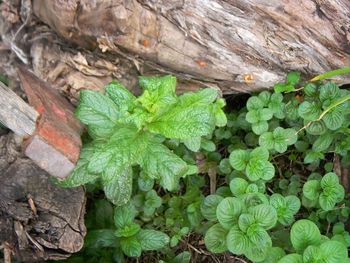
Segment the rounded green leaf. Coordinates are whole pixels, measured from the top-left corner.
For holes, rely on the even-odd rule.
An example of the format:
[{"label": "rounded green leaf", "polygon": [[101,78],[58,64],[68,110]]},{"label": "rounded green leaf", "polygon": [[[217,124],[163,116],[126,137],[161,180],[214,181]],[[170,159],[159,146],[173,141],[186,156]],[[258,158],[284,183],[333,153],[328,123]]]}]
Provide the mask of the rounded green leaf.
[{"label": "rounded green leaf", "polygon": [[263,91],[259,93],[258,97],[262,102],[265,105],[263,106],[267,106],[270,100],[270,96],[271,96],[270,92],[266,91]]},{"label": "rounded green leaf", "polygon": [[243,212],[244,208],[244,204],[243,203],[240,199],[233,197],[227,197],[221,201],[217,207],[216,213],[219,223],[224,227],[228,229],[232,227],[233,225],[237,223],[239,215]]},{"label": "rounded green leaf", "polygon": [[270,236],[264,228],[257,225],[253,225],[247,230],[246,234],[249,239],[255,246],[260,247],[271,247],[272,245],[271,237]]},{"label": "rounded green leaf", "polygon": [[291,242],[294,248],[298,251],[303,251],[307,247],[311,245],[318,245],[321,241],[321,235],[319,230],[316,224],[309,220],[303,219],[301,219],[294,223],[291,229]]},{"label": "rounded green leaf", "polygon": [[304,91],[305,95],[311,97],[311,96],[315,96],[317,94],[318,88],[314,83],[309,83],[307,84],[306,84],[303,91]]},{"label": "rounded green leaf", "polygon": [[261,120],[261,114],[259,110],[251,110],[247,112],[246,117],[246,121],[252,124],[257,123]]},{"label": "rounded green leaf", "polygon": [[310,200],[317,200],[318,196],[319,198],[320,190],[320,182],[317,180],[310,180],[306,182],[303,187],[303,195]]},{"label": "rounded green leaf", "polygon": [[266,148],[262,147],[258,147],[254,149],[250,152],[249,157],[251,159],[268,160],[269,156],[269,152]]},{"label": "rounded green leaf", "polygon": [[252,124],[252,130],[255,134],[260,135],[268,130],[268,122],[263,120]]},{"label": "rounded green leaf", "polygon": [[324,189],[328,187],[334,187],[338,185],[339,183],[339,178],[335,173],[331,172],[323,176],[322,180],[321,181],[321,187]]},{"label": "rounded green leaf", "polygon": [[243,171],[246,167],[247,164],[249,160],[249,154],[247,151],[243,150],[236,150],[232,151],[229,157],[229,161],[232,167],[237,170],[239,171]]},{"label": "rounded green leaf", "polygon": [[140,257],[141,255],[142,248],[140,243],[135,236],[131,236],[133,237],[123,238],[122,238],[120,242],[121,248],[124,254],[130,257]]},{"label": "rounded green leaf", "polygon": [[249,98],[246,104],[246,106],[248,110],[249,111],[254,110],[258,110],[264,107],[264,103],[261,99],[256,96],[253,96]]},{"label": "rounded green leaf", "polygon": [[319,120],[321,121],[314,121],[310,123],[310,126],[306,120],[304,123],[305,125],[309,125],[307,128],[306,129],[307,133],[308,133],[312,135],[320,135],[324,134],[327,130],[326,126],[325,125],[323,120]]},{"label": "rounded green leaf", "polygon": [[321,101],[332,100],[333,100],[339,96],[340,94],[340,90],[336,84],[330,81],[326,83],[322,85],[321,84],[319,97]]},{"label": "rounded green leaf", "polygon": [[317,138],[315,142],[314,142],[312,146],[312,150],[318,152],[326,151],[329,147],[333,141],[334,135],[330,133],[325,133]]},{"label": "rounded green leaf", "polygon": [[329,112],[324,115],[323,120],[327,128],[331,130],[336,130],[340,128],[344,122],[345,120],[344,116],[342,112],[336,108],[336,109],[333,110]]},{"label": "rounded green leaf", "polygon": [[336,201],[336,193],[328,194],[322,192],[319,197],[319,202],[320,206],[324,211],[328,211],[332,210],[335,206],[337,202]]},{"label": "rounded green leaf", "polygon": [[320,250],[324,256],[325,260],[324,262],[331,263],[336,263],[345,262],[348,258],[348,252],[346,246],[340,242],[336,241],[327,241],[320,245]]},{"label": "rounded green leaf", "polygon": [[241,178],[235,178],[231,180],[230,185],[230,189],[234,196],[235,195],[237,197],[242,195],[246,193],[246,190],[249,184],[245,179]]},{"label": "rounded green leaf", "polygon": [[286,196],[285,199],[288,210],[293,213],[293,215],[297,213],[299,210],[301,206],[301,204],[300,200],[297,196],[291,195],[290,196]]},{"label": "rounded green leaf", "polygon": [[168,235],[160,231],[146,229],[142,229],[137,235],[137,238],[141,245],[142,249],[146,251],[151,250],[159,250],[166,246],[169,243],[170,239]]},{"label": "rounded green leaf", "polygon": [[141,177],[141,175],[138,179],[138,186],[141,191],[145,191],[146,192],[152,190],[154,183],[154,179],[153,179],[145,176]]},{"label": "rounded green leaf", "polygon": [[274,207],[270,205],[262,204],[256,206],[249,209],[249,213],[253,215],[254,218],[259,225],[267,230],[270,229],[276,225],[277,219],[277,213]]},{"label": "rounded green leaf", "polygon": [[264,171],[262,177],[261,175],[261,179],[266,180],[264,181],[268,181],[270,180],[274,177],[275,173],[275,169],[273,165],[271,164],[273,163],[267,162],[266,162],[264,166]]},{"label": "rounded green leaf", "polygon": [[305,250],[303,254],[303,262],[306,263],[320,262],[324,262],[324,258],[323,257],[322,252],[319,247],[315,246],[308,246]]},{"label": "rounded green leaf", "polygon": [[261,109],[260,112],[260,120],[262,120],[266,121],[272,119],[273,115],[273,111],[271,109],[265,108],[263,109]]},{"label": "rounded green leaf", "polygon": [[202,215],[208,220],[210,221],[214,221],[217,220],[216,214],[216,210],[218,205],[223,199],[224,198],[218,195],[210,195],[206,197],[202,200],[201,207],[200,207]]},{"label": "rounded green leaf", "polygon": [[238,225],[241,231],[242,230],[243,232],[247,232],[248,228],[255,224],[257,224],[257,222],[253,215],[246,213],[239,215]]},{"label": "rounded green leaf", "polygon": [[239,226],[236,226],[232,227],[227,235],[226,242],[228,250],[232,253],[238,255],[244,254],[249,248],[252,245],[249,239],[245,234],[245,233],[241,231],[238,227]]},{"label": "rounded green leaf", "polygon": [[259,144],[260,146],[270,150],[274,148],[274,137],[272,132],[266,132],[259,136]]},{"label": "rounded green leaf", "polygon": [[294,253],[292,254],[287,255],[280,259],[277,263],[303,263],[303,259],[301,255]]},{"label": "rounded green leaf", "polygon": [[227,250],[226,239],[226,238],[228,231],[219,224],[216,224],[211,227],[210,227],[206,233],[204,238],[205,244],[208,250],[213,253],[222,253],[226,251]]},{"label": "rounded green leaf", "polygon": [[312,121],[317,119],[321,113],[321,107],[318,103],[314,102],[305,101],[299,105],[298,112],[300,116],[301,117],[305,120]]}]

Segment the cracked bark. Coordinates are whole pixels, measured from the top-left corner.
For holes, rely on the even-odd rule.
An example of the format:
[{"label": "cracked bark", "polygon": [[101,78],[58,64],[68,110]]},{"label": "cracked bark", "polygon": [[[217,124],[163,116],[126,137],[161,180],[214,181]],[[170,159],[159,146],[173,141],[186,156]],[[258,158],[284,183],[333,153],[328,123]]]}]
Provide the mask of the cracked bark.
[{"label": "cracked bark", "polygon": [[[33,0],[33,9],[36,16],[67,40],[87,49],[97,49],[113,54],[124,54],[126,58],[138,64],[140,73],[147,67],[175,74],[181,78],[193,81],[197,83],[218,86],[224,93],[247,92],[268,87],[274,83],[283,80],[286,70],[300,70],[308,77],[321,72],[348,65],[350,61],[350,2],[346,0],[333,1],[329,0],[283,0],[239,0],[235,1],[223,0],[188,0],[176,1],[172,0],[86,1],[71,0],[67,1],[55,1]],[[245,81],[247,75],[252,76],[252,81]],[[346,83],[346,78],[339,78],[339,82]]]}]

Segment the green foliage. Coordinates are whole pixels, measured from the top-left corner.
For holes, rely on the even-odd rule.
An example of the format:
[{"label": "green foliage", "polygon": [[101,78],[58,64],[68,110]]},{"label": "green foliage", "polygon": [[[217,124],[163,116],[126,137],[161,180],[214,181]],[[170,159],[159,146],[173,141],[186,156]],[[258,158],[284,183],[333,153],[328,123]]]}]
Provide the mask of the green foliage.
[{"label": "green foliage", "polygon": [[[89,134],[94,139],[85,157],[80,159],[75,171],[61,184],[70,187],[76,186],[101,179],[107,198],[117,205],[123,205],[130,199],[132,188],[132,167],[138,165],[142,168],[146,180],[154,179],[159,181],[164,188],[171,191],[177,190],[179,186],[179,179],[187,173],[189,169],[188,164],[163,144],[165,138],[180,139],[186,141],[189,148],[198,150],[198,143],[194,142],[193,138],[200,141],[201,136],[210,135],[214,129],[215,125],[222,126],[226,125],[226,117],[221,109],[225,104],[223,100],[216,100],[218,95],[216,90],[207,88],[196,92],[190,92],[179,96],[175,95],[176,79],[170,75],[162,77],[140,77],[140,85],[144,90],[143,94],[137,98],[118,82],[114,81],[105,87],[106,94],[90,90],[81,90],[80,95],[80,103],[76,111],[76,116],[87,126]],[[202,139],[201,145],[204,149],[214,151],[215,145]]]},{"label": "green foliage", "polygon": [[175,79],[169,76],[161,77],[140,77],[140,85],[145,92],[137,98],[119,83],[113,82],[105,87],[106,94],[83,90],[77,115],[87,126],[92,140],[84,146],[77,166],[70,177],[58,183],[64,186],[76,186],[84,184],[96,195],[101,188],[106,196],[117,208],[105,200],[95,201],[87,219],[88,233],[83,252],[85,262],[124,262],[125,257],[146,257],[150,255],[160,262],[190,262],[191,254],[182,248],[195,246],[204,239],[207,250],[213,253],[231,253],[254,262],[271,263],[316,263],[349,262],[347,249],[350,245],[350,234],[344,229],[350,214],[349,202],[345,198],[345,190],[334,171],[336,167],[335,157],[345,166],[350,164],[350,144],[349,129],[350,121],[349,92],[333,83],[324,81],[303,82],[298,72],[289,73],[285,83],[274,85],[275,92],[263,91],[249,98],[245,107],[235,108],[226,114],[221,110],[225,105],[224,99],[217,99],[217,92],[211,88],[176,96],[175,91]]}]

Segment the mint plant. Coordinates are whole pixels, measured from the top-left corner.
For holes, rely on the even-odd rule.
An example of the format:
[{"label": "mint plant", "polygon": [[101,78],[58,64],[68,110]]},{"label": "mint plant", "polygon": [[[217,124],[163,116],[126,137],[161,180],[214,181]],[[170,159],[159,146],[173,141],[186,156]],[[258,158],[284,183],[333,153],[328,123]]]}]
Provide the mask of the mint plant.
[{"label": "mint plant", "polygon": [[223,127],[226,123],[226,117],[221,108],[225,105],[223,100],[217,100],[218,94],[216,90],[208,88],[195,92],[189,92],[179,96],[175,95],[176,81],[175,77],[169,76],[162,77],[140,77],[140,85],[144,90],[143,94],[137,98],[118,82],[114,81],[105,87],[105,94],[90,90],[82,90],[80,94],[80,103],[76,111],[76,116],[87,126],[92,142],[83,148],[81,157],[74,172],[60,185],[72,187],[100,180],[107,198],[117,205],[123,205],[129,201],[132,191],[132,166],[140,165],[146,178],[158,180],[165,189],[173,191],[179,188],[179,179],[185,176],[189,170],[187,163],[166,147],[163,143],[166,138],[183,140],[190,149],[197,149],[202,137],[212,133],[216,125]]}]

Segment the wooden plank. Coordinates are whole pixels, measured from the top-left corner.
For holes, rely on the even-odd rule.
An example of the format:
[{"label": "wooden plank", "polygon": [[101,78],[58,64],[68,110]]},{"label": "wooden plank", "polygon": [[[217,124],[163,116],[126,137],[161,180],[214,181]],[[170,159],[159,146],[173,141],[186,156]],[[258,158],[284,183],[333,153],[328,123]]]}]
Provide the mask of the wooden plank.
[{"label": "wooden plank", "polygon": [[10,89],[2,83],[0,81],[0,122],[4,125],[10,129],[15,133],[21,136],[29,136],[33,134],[35,130],[36,125],[36,121],[39,115],[33,108],[29,106],[26,102]]}]

